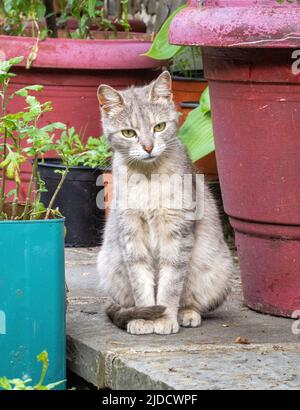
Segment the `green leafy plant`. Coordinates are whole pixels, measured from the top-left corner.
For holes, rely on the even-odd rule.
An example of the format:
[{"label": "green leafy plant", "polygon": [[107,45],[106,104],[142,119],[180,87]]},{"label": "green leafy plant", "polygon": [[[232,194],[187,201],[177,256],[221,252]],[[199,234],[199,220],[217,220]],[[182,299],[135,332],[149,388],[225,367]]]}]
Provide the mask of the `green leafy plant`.
[{"label": "green leafy plant", "polygon": [[15,378],[13,379],[9,379],[5,377],[0,377],[0,389],[5,390],[52,390],[65,382],[65,380],[52,383],[51,384],[43,385],[45,379],[49,364],[48,354],[47,351],[42,351],[37,357],[38,362],[42,362],[42,369],[40,379],[36,385],[28,385],[33,381],[30,378],[26,379]]},{"label": "green leafy plant", "polygon": [[275,0],[280,4],[282,4],[286,2],[291,3],[298,3],[296,2],[300,3],[300,0]]},{"label": "green leafy plant", "polygon": [[84,166],[93,168],[102,167],[109,167],[112,153],[108,144],[104,137],[97,138],[89,137],[86,144],[83,143],[80,135],[76,133],[75,129],[73,127],[62,132],[60,139],[56,142],[55,147],[57,153],[62,161],[63,165],[70,167],[75,166]]},{"label": "green leafy plant", "polygon": [[[66,130],[65,124],[59,122],[53,123],[40,127],[39,122],[41,116],[52,110],[51,102],[42,103],[34,96],[30,94],[33,92],[39,92],[43,90],[42,85],[34,85],[25,87],[10,94],[8,92],[8,86],[11,78],[15,76],[11,71],[12,66],[19,63],[23,60],[23,57],[18,57],[7,61],[0,62],[0,90],[1,106],[0,129],[0,166],[2,170],[0,190],[0,220],[7,219],[17,220],[36,219],[40,219],[46,213],[47,219],[51,214],[55,217],[55,211],[48,208],[47,212],[40,200],[40,195],[45,189],[44,184],[40,177],[38,170],[38,161],[55,148],[54,138],[57,131]],[[24,205],[20,202],[21,174],[21,168],[22,164],[32,159],[33,164],[31,176],[28,188],[27,197]],[[25,110],[14,113],[7,113],[7,107],[10,101],[15,98],[24,98]],[[6,186],[8,180],[13,181],[15,188],[7,193]]]},{"label": "green leafy plant", "polygon": [[24,35],[25,32],[30,30],[34,38],[36,35],[36,27],[42,27],[46,14],[46,7],[43,0],[2,0],[0,3],[0,10],[1,26],[0,24],[1,34],[14,35]]},{"label": "green leafy plant", "polygon": [[[0,18],[1,22],[0,29],[0,34],[11,35],[26,36],[31,35],[38,40],[47,36],[54,37],[59,37],[59,28],[64,28],[65,33],[72,38],[82,39],[93,38],[92,31],[97,29],[106,30],[117,31],[117,25],[121,25],[126,32],[130,31],[130,26],[128,18],[128,0],[118,0],[118,16],[113,20],[108,17],[107,3],[102,0],[60,0],[60,14],[58,17],[55,12],[54,1],[50,0],[3,0],[0,4]],[[71,20],[75,21],[77,26],[75,30],[70,30],[67,23]]]},{"label": "green leafy plant", "polygon": [[[16,75],[11,72],[12,67],[22,61],[24,57],[18,57],[7,61],[0,62],[0,90],[1,106],[0,129],[0,168],[2,172],[0,183],[0,220],[22,220],[46,218],[60,216],[59,211],[52,209],[56,198],[66,178],[71,166],[104,167],[109,166],[112,154],[108,144],[104,138],[89,137],[87,143],[84,143],[73,127],[68,129],[64,123],[56,122],[40,127],[39,122],[41,116],[52,110],[51,102],[41,103],[32,93],[44,90],[41,85],[27,86],[8,95],[8,87],[10,79]],[[56,151],[59,157],[66,168],[58,171],[61,175],[60,181],[49,204],[45,207],[41,202],[41,193],[46,191],[45,185],[40,177],[38,165],[50,151]],[[32,172],[24,205],[20,200],[20,189],[22,184],[21,175],[21,167],[23,163],[32,161]],[[15,98],[23,98],[25,107],[23,111],[7,114],[8,103]],[[16,187],[7,193],[7,181],[12,181]],[[55,141],[55,137],[59,131],[61,137]]]}]

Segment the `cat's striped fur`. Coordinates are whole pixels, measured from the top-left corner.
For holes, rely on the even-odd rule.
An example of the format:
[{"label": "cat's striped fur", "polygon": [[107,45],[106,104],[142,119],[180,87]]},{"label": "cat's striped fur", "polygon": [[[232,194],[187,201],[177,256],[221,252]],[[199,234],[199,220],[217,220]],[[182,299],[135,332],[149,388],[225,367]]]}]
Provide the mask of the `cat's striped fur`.
[{"label": "cat's striped fur", "polygon": [[[143,201],[148,188],[147,184],[153,175],[185,175],[195,173],[185,149],[177,137],[178,118],[172,98],[170,76],[166,71],[154,82],[146,87],[134,88],[119,92],[105,85],[99,87],[98,95],[101,107],[104,132],[111,144],[114,152],[113,169],[113,182],[118,185],[117,175],[120,170],[126,170],[126,181],[135,175],[135,184],[128,187],[129,204],[127,208],[120,209],[113,203],[105,231],[104,241],[99,255],[98,264],[101,287],[109,293],[113,301],[107,312],[113,322],[133,334],[145,334],[149,333],[166,334],[179,332],[179,325],[195,327],[201,325],[201,314],[220,305],[225,299],[229,291],[232,268],[231,256],[224,239],[215,201],[205,185],[201,200],[204,200],[204,216],[196,221],[194,217],[195,208],[174,209],[164,206],[159,199],[157,206],[147,207],[150,197],[145,198],[146,208],[134,209],[131,205],[134,200]],[[134,130],[137,135],[133,138],[125,138],[121,130]],[[161,123],[166,124],[164,130],[156,133],[154,126]],[[161,182],[162,192],[167,192],[168,187]]]}]

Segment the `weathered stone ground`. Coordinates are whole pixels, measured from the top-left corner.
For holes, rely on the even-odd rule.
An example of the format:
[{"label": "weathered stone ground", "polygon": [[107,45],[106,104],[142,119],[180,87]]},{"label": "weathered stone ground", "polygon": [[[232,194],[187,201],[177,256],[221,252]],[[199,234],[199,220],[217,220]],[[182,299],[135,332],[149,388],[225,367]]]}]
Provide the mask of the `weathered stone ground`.
[{"label": "weathered stone ground", "polygon": [[[98,281],[96,269],[96,249],[66,249],[67,280],[70,292],[67,320],[68,348],[68,363],[70,370],[98,388],[129,389],[300,389],[300,336],[292,333],[293,320],[273,317],[256,313],[243,306],[237,263],[234,285],[232,294],[224,306],[215,312],[208,315],[203,322],[202,327],[197,329],[181,329],[179,334],[168,336],[149,335],[145,336],[132,336],[112,325],[104,313],[105,306],[110,300],[97,289]],[[249,339],[250,344],[244,345],[234,343],[238,337]]]}]

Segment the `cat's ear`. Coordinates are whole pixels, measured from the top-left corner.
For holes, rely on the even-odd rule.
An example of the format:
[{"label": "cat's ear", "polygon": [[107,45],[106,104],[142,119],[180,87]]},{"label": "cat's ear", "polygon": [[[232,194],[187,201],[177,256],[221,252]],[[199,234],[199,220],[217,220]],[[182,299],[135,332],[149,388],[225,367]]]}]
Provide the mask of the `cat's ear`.
[{"label": "cat's ear", "polygon": [[164,71],[152,84],[150,90],[150,99],[155,102],[155,101],[162,100],[169,102],[172,98],[172,81],[170,73],[168,71]]},{"label": "cat's ear", "polygon": [[113,88],[107,85],[100,85],[97,92],[97,95],[100,106],[107,114],[112,114],[117,112],[123,105],[124,107],[124,102],[123,98],[119,92]]}]

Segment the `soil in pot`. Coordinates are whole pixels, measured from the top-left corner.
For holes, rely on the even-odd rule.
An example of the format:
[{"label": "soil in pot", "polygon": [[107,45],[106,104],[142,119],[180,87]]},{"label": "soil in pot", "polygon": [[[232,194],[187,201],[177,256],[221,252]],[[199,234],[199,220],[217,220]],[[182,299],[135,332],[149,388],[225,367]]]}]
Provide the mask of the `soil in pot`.
[{"label": "soil in pot", "polygon": [[[66,236],[65,240],[66,246],[73,247],[85,247],[98,246],[101,244],[105,221],[105,209],[100,209],[101,188],[103,185],[102,176],[105,169],[84,167],[71,167],[62,188],[58,195],[54,204],[54,208],[58,207],[63,216],[66,218]],[[48,204],[62,175],[54,171],[66,169],[58,159],[46,159],[44,163],[39,163],[39,169],[42,180],[45,182],[48,192],[43,193],[41,199],[44,204]]]}]

